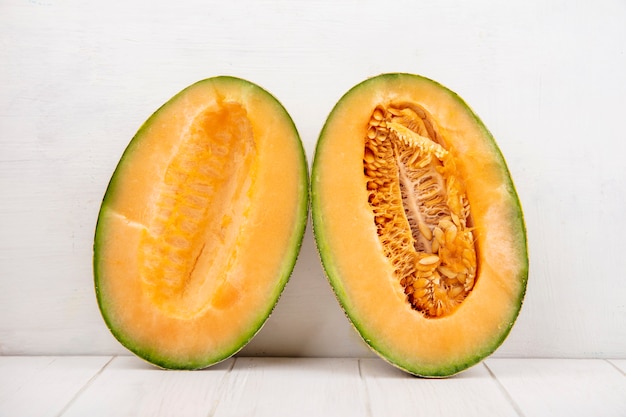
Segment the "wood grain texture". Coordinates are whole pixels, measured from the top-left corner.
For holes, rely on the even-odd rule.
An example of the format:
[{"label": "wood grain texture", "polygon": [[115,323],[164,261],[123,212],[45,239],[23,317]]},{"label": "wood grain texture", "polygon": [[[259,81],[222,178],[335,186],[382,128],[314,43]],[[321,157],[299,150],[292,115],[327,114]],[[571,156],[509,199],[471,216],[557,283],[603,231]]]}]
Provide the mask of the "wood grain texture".
[{"label": "wood grain texture", "polygon": [[325,359],[305,358],[238,358],[229,376],[225,390],[226,394],[220,401],[215,413],[216,417],[237,415],[246,416],[332,416],[366,415],[367,405],[366,393],[359,377],[358,360],[334,358]]},{"label": "wood grain texture", "polygon": [[485,363],[511,398],[525,416],[626,416],[626,377],[606,361],[585,359],[530,359],[520,360],[490,359]]},{"label": "wood grain texture", "polygon": [[232,359],[216,365],[210,369],[194,372],[161,370],[133,356],[116,357],[102,373],[75,401],[68,405],[63,416],[168,416],[207,416],[212,414],[224,392],[224,383],[233,364]]},{"label": "wood grain texture", "polygon": [[132,356],[108,357],[6,357],[0,357],[0,416],[178,416],[356,416],[465,416],[622,416],[626,414],[626,375],[606,360],[520,359],[491,359],[456,376],[446,379],[423,379],[406,374],[379,359],[317,358],[234,358],[202,371],[173,371],[161,370]]},{"label": "wood grain texture", "polygon": [[233,358],[201,371],[168,371],[159,369],[132,356],[108,357],[16,357],[0,356],[0,415],[5,416],[213,416],[371,416],[477,416],[622,416],[626,414],[626,375],[611,364],[620,361],[567,359],[491,359],[449,379],[427,379],[411,376],[378,359],[320,358]]},{"label": "wood grain texture", "polygon": [[107,357],[0,357],[0,416],[57,416],[67,404],[80,394],[81,389],[87,385],[105,366],[111,358]]},{"label": "wood grain texture", "polygon": [[[115,165],[132,136],[147,117],[175,93],[196,80],[225,73],[249,79],[272,92],[289,111],[298,128],[310,161],[323,121],[341,95],[362,79],[388,71],[414,72],[435,79],[459,93],[481,117],[500,145],[520,195],[528,228],[531,268],[527,298],[518,323],[496,356],[625,358],[626,350],[626,283],[618,272],[626,270],[626,217],[626,175],[620,151],[623,111],[626,106],[626,52],[626,3],[620,0],[603,0],[598,2],[516,1],[496,5],[486,0],[426,2],[396,0],[381,4],[372,0],[296,2],[286,0],[215,2],[192,0],[183,2],[44,0],[3,0],[0,6],[0,262],[0,354],[127,354],[108,332],[97,310],[92,280],[91,259],[94,229],[99,205]],[[345,319],[324,277],[309,230],[292,278],[276,310],[258,337],[242,352],[246,355],[331,356],[372,356]]]},{"label": "wood grain texture", "polygon": [[626,375],[626,359],[616,359],[608,361],[612,364],[617,368],[624,374]]},{"label": "wood grain texture", "polygon": [[362,359],[360,362],[362,378],[365,382],[372,416],[464,416],[473,415],[496,416],[518,416],[517,412],[506,396],[484,366],[480,364],[456,376],[446,379],[424,379],[411,376],[382,361],[374,359]]}]

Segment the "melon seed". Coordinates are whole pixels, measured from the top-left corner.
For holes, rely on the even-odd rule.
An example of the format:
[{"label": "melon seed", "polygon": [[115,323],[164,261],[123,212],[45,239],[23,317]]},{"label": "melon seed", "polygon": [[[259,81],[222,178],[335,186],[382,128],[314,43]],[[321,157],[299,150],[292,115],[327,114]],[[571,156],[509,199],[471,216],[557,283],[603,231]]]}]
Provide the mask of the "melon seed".
[{"label": "melon seed", "polygon": [[448,150],[435,122],[425,109],[415,103],[396,103],[392,106],[380,104],[375,107],[367,124],[364,143],[363,166],[369,203],[385,255],[389,260],[412,308],[429,318],[440,317],[451,313],[473,289],[476,267],[476,251],[470,225],[471,208],[462,183],[457,177],[455,162],[452,153]]},{"label": "melon seed", "polygon": [[430,255],[432,256],[427,256],[419,260],[419,263],[423,265],[430,265],[438,262],[441,259],[436,255]]}]

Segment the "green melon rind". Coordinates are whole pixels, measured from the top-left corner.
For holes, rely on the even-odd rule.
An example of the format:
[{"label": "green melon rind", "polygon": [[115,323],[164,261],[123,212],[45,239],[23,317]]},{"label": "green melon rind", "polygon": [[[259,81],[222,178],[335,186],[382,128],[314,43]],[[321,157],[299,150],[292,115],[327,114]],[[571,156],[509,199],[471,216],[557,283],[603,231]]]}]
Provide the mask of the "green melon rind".
[{"label": "green melon rind", "polygon": [[[108,184],[98,216],[95,229],[93,262],[94,282],[96,297],[100,311],[107,327],[115,338],[125,347],[139,357],[161,368],[187,370],[202,369],[227,359],[242,349],[261,329],[273,311],[292,273],[299,254],[307,222],[309,206],[309,175],[306,154],[295,124],[284,106],[270,93],[252,82],[232,76],[218,76],[198,81],[181,91],[156,110],[141,126],[125,150]],[[291,126],[294,138],[299,148],[300,172],[292,174],[299,176],[300,180],[296,222],[288,245],[289,249],[285,254],[275,289],[267,303],[267,308],[258,314],[258,318],[247,332],[243,334],[228,348],[200,358],[173,358],[162,354],[150,346],[142,346],[133,340],[132,335],[127,334],[116,326],[113,318],[109,314],[108,304],[100,290],[100,280],[103,279],[100,272],[99,257],[102,241],[106,236],[106,214],[120,184],[125,164],[132,163],[132,156],[140,144],[143,135],[161,110],[175,103],[190,89],[202,84],[222,84],[226,83],[237,84],[239,88],[250,90],[251,94],[260,95],[275,104],[277,117],[281,115],[286,123]]]},{"label": "green melon rind", "polygon": [[[311,189],[310,193],[312,218],[314,236],[325,273],[339,303],[352,324],[369,347],[384,360],[401,369],[416,376],[439,378],[454,375],[480,362],[493,353],[504,341],[510,332],[520,312],[525,294],[529,268],[526,227],[521,204],[505,160],[492,135],[481,120],[460,96],[437,82],[419,75],[403,73],[387,73],[370,78],[356,85],[343,95],[330,113],[320,133],[313,160],[311,178]],[[444,361],[436,365],[428,365],[414,362],[396,355],[392,348],[377,339],[376,335],[368,332],[366,324],[361,322],[351,311],[351,307],[341,280],[341,276],[326,237],[331,232],[324,229],[323,215],[317,190],[319,180],[318,176],[324,165],[319,156],[325,144],[326,131],[330,126],[337,111],[355,91],[367,88],[378,89],[379,83],[383,85],[407,78],[416,83],[431,83],[444,91],[452,99],[458,102],[471,116],[482,131],[484,139],[489,145],[494,159],[500,166],[508,188],[510,229],[517,246],[517,251],[522,267],[514,279],[522,283],[521,289],[515,302],[516,307],[507,323],[493,339],[485,341],[484,345],[471,356],[459,361]]]}]

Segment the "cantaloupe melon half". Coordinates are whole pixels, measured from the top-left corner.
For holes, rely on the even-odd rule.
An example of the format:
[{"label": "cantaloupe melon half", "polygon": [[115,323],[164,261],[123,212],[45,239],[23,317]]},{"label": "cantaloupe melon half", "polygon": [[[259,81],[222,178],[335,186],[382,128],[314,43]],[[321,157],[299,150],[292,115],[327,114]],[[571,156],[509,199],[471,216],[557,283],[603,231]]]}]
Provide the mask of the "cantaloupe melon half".
[{"label": "cantaloupe melon half", "polygon": [[299,135],[288,113],[276,99],[257,85],[233,77],[215,77],[193,84],[167,102],[147,120],[127,147],[112,177],[100,210],[95,236],[94,257],[95,286],[100,309],[107,325],[121,343],[142,358],[164,368],[191,369],[202,368],[227,358],[242,348],[259,330],[270,314],[289,277],[297,257],[306,222],[308,207],[308,168]]},{"label": "cantaloupe melon half", "polygon": [[478,362],[494,351],[507,336],[520,310],[525,291],[528,269],[526,234],[521,206],[503,156],[487,129],[459,96],[434,81],[410,74],[384,74],[359,84],[342,97],[330,114],[320,135],[312,168],[311,191],[314,232],[325,270],[338,299],[352,322],[367,343],[387,361],[413,374],[436,377],[452,375]]}]

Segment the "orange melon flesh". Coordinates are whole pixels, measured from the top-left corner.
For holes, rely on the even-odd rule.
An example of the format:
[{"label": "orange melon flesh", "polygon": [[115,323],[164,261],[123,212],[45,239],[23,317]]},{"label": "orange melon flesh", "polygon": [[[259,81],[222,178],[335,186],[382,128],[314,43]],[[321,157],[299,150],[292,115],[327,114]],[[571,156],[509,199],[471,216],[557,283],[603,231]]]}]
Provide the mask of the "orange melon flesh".
[{"label": "orange melon flesh", "polygon": [[95,284],[100,308],[107,325],[118,340],[139,356],[164,368],[193,369],[205,367],[231,356],[249,341],[267,319],[288,279],[298,253],[307,217],[307,164],[297,131],[285,109],[269,93],[252,83],[232,77],[216,77],[196,83],[175,96],[150,117],[130,143],[111,180],[102,205],[96,231],[94,255]]},{"label": "orange melon flesh", "polygon": [[[368,80],[356,86],[343,97],[332,111],[320,135],[313,166],[311,192],[315,236],[328,278],[344,310],[365,341],[383,358],[402,369],[417,375],[436,377],[452,375],[478,362],[496,349],[508,334],[520,309],[525,290],[528,267],[525,230],[521,208],[505,162],[493,139],[480,120],[456,94],[436,83],[423,77],[406,74],[385,74]],[[437,318],[428,318],[411,308],[379,241],[368,198],[363,172],[364,139],[367,133],[367,124],[374,108],[380,103],[409,102],[418,104],[430,113],[437,122],[441,133],[452,144],[459,175],[465,181],[467,197],[470,201],[479,267],[475,285],[468,297],[449,315]]]}]

